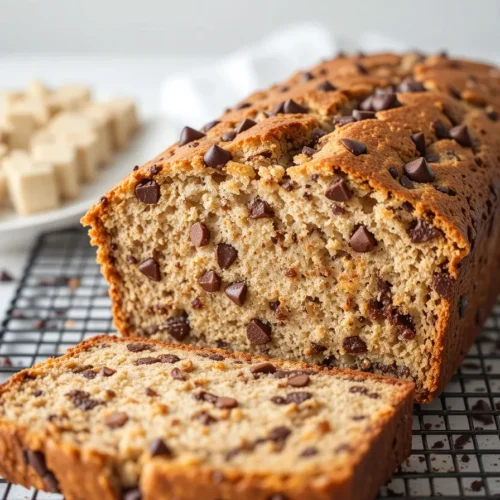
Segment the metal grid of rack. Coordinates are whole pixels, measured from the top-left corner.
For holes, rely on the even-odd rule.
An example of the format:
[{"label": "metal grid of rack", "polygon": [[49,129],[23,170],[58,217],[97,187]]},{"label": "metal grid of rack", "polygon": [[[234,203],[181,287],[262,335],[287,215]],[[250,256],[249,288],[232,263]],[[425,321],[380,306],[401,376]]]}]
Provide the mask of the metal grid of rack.
[{"label": "metal grid of rack", "polygon": [[[443,394],[430,405],[415,405],[413,425],[413,448],[411,456],[395,473],[392,479],[380,492],[380,497],[423,499],[437,497],[449,500],[467,498],[500,498],[500,301],[480,336],[470,351],[465,361]],[[19,370],[30,366],[49,357],[63,354],[67,348],[93,335],[113,332],[107,287],[95,262],[95,251],[90,247],[86,233],[80,227],[41,235],[34,247],[6,317],[0,328],[0,382]],[[0,480],[0,498],[4,500],[39,499],[54,499],[62,497],[22,488]]]}]

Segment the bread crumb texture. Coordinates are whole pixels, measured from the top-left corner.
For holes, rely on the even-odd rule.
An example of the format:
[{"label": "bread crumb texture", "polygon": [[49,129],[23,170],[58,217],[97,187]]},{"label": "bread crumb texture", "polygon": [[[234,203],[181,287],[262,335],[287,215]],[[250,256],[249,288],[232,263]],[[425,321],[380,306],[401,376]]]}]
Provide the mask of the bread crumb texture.
[{"label": "bread crumb texture", "polygon": [[415,381],[417,401],[431,401],[450,379],[489,313],[498,290],[499,226],[495,220],[498,210],[500,151],[498,113],[500,109],[500,73],[497,68],[474,62],[452,59],[443,54],[426,57],[412,53],[403,55],[385,54],[336,58],[253,95],[199,130],[186,127],[177,143],[128,176],[96,204],[81,221],[88,226],[104,274],[110,284],[115,324],[121,333],[231,349],[334,366],[349,367]]}]

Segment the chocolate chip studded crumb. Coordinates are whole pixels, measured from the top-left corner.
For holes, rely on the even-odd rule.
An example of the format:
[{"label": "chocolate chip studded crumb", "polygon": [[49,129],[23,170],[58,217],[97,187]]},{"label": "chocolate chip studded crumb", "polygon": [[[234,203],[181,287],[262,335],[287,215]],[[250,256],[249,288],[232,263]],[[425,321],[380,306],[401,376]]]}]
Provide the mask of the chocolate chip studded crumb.
[{"label": "chocolate chip studded crumb", "polygon": [[269,343],[271,340],[271,328],[269,324],[265,323],[259,319],[254,319],[247,325],[247,337],[251,344],[258,345]]},{"label": "chocolate chip studded crumb", "polygon": [[104,424],[109,428],[114,429],[122,427],[128,422],[129,418],[126,412],[115,412],[106,416],[104,420]]},{"label": "chocolate chip studded crumb", "polygon": [[346,352],[350,354],[357,354],[367,352],[367,346],[365,342],[358,336],[351,336],[343,339],[343,347]]},{"label": "chocolate chip studded crumb", "polygon": [[155,181],[151,179],[144,179],[138,183],[135,188],[135,195],[138,200],[146,204],[157,204],[160,198],[160,188],[159,184]]}]

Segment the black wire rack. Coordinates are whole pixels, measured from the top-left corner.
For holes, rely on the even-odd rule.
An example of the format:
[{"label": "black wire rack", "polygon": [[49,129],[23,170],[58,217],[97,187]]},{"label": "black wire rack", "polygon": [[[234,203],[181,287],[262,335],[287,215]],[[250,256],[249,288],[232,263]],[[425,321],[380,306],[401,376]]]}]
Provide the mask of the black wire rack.
[{"label": "black wire rack", "polygon": [[[410,458],[396,471],[391,480],[380,492],[379,498],[409,498],[414,499],[443,498],[449,500],[477,498],[500,498],[500,301],[480,336],[469,352],[465,361],[441,396],[430,405],[415,405],[413,423],[413,449]],[[95,261],[95,251],[90,247],[87,233],[81,227],[41,235],[33,249],[5,319],[0,328],[0,381],[6,380],[11,374],[53,356],[61,355],[70,347],[87,338],[97,334],[114,332],[106,284]],[[4,500],[39,499],[54,499],[62,497],[20,487],[0,480],[0,498]]]}]

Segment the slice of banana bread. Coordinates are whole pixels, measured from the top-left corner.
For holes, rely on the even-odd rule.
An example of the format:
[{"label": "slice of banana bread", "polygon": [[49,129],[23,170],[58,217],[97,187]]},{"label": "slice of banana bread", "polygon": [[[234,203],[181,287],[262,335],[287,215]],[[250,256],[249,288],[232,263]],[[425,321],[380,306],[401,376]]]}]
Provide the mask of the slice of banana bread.
[{"label": "slice of banana bread", "polygon": [[500,226],[496,221],[500,183],[500,71],[487,65],[440,56],[380,55],[335,58],[249,98],[198,131],[186,126],[178,143],[129,175],[84,216],[104,274],[110,283],[115,323],[121,334],[154,337],[346,367],[402,377],[416,382],[418,401],[430,401],[450,379],[490,311],[499,288]]},{"label": "slice of banana bread", "polygon": [[371,499],[396,466],[410,453],[413,384],[379,376],[209,349],[163,343],[158,341],[99,336],[82,343],[60,358],[49,360],[16,375],[2,387],[0,403],[0,474],[11,481],[53,492],[61,491],[67,500],[110,499],[179,500],[234,500]]}]

